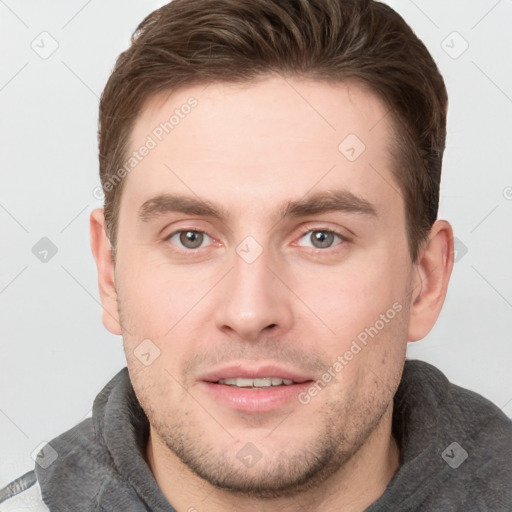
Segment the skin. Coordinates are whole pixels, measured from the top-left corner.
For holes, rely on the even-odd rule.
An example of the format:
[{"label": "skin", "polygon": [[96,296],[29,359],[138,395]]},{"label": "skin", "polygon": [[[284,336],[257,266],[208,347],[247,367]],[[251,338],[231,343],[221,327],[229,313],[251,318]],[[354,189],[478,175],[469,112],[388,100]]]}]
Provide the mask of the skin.
[{"label": "skin", "polygon": [[[133,130],[130,152],[140,147],[152,130],[194,95],[199,104],[127,175],[120,207],[116,262],[114,266],[101,208],[91,214],[91,243],[98,270],[104,324],[110,332],[122,335],[133,388],[151,423],[146,458],[161,490],[177,510],[207,510],[286,511],[363,510],[380,496],[399,467],[399,449],[391,431],[392,401],[402,374],[407,342],[423,338],[433,327],[443,304],[453,263],[452,230],[447,221],[436,221],[416,263],[408,251],[404,203],[391,171],[393,164],[389,149],[393,134],[385,104],[360,85],[267,77],[244,85],[215,84],[189,87],[150,99],[137,119]],[[293,399],[275,410],[261,412],[239,412],[213,399],[198,380],[203,373],[227,362],[255,366],[263,362],[280,364],[317,380],[367,327],[373,326],[395,303],[401,309],[307,405]],[[374,207],[376,215],[335,211],[287,219],[279,215],[281,204],[340,187],[364,199]],[[165,212],[145,222],[138,217],[139,208],[149,199],[163,193],[177,193],[219,204],[231,217],[222,221],[202,215]],[[338,144],[351,132],[364,142],[366,150],[352,163],[338,149]],[[204,231],[208,234],[195,252],[171,235],[179,229]],[[250,234],[263,248],[257,260],[247,263],[235,249]],[[133,353],[144,339],[150,339],[161,354],[147,367]],[[262,456],[250,469],[240,462],[236,454],[250,441]],[[343,238],[331,237],[331,246],[316,248],[310,235],[337,230]]]}]

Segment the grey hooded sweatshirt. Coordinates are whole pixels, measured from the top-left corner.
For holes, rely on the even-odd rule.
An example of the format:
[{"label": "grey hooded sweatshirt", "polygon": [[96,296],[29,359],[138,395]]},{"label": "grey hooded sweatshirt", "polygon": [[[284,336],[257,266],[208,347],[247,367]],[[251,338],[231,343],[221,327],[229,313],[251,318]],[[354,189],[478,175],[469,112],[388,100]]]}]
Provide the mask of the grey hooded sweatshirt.
[{"label": "grey hooded sweatshirt", "polygon": [[[365,512],[439,511],[444,512],[512,511],[512,422],[500,409],[478,394],[450,383],[440,371],[431,365],[417,360],[406,360],[400,385],[394,398],[393,431],[401,450],[400,467],[381,496]],[[48,443],[39,453],[34,469],[0,490],[0,511],[103,512],[171,512],[176,511],[160,490],[144,458],[149,431],[149,423],[133,391],[127,368],[123,368],[95,398],[92,416]]]}]

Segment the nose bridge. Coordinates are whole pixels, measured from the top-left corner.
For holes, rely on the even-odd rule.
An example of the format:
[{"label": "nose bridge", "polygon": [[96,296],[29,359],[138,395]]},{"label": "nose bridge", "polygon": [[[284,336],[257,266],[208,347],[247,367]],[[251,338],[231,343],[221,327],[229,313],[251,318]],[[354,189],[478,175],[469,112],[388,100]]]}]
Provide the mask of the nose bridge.
[{"label": "nose bridge", "polygon": [[275,276],[273,272],[277,262],[273,262],[272,251],[262,245],[252,236],[248,236],[237,246],[232,256],[232,269],[224,281],[216,314],[217,327],[224,330],[229,329],[237,332],[238,336],[247,339],[256,339],[262,330],[270,326],[282,329],[289,328],[292,316],[289,300],[286,296],[286,289]]}]

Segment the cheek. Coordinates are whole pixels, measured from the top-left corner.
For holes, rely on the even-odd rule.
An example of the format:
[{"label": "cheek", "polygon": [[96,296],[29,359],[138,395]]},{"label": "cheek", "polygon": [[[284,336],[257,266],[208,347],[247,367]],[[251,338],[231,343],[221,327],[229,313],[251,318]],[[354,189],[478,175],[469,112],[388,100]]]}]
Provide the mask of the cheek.
[{"label": "cheek", "polygon": [[116,282],[118,282],[118,292],[123,325],[130,334],[158,339],[162,338],[185,316],[204,293],[203,289],[206,285],[199,275],[195,275],[192,270],[186,272],[159,261],[153,261],[147,257],[135,255],[125,259],[125,264],[116,274]]},{"label": "cheek", "polygon": [[[348,303],[345,316],[341,317],[335,327],[337,335],[326,347],[331,372],[336,376],[329,385],[330,389],[329,394],[333,402],[342,401],[355,404],[361,408],[362,404],[389,403],[399,383],[406,353],[407,339],[407,309],[396,300],[390,307],[386,300],[381,307],[374,305],[362,309]],[[329,375],[324,375],[324,379],[330,379]]]},{"label": "cheek", "polygon": [[304,320],[308,315],[310,327],[317,326],[325,330],[324,342],[327,341],[331,347],[341,350],[362,332],[377,324],[377,331],[388,331],[390,326],[396,319],[405,302],[405,292],[407,285],[403,265],[384,254],[372,259],[373,263],[356,258],[344,265],[333,267],[316,268],[313,273],[306,268],[294,273],[292,287],[309,307],[309,311],[304,310]]},{"label": "cheek", "polygon": [[[121,320],[123,327],[123,341],[128,367],[135,378],[141,374],[141,384],[154,380],[155,384],[161,391],[174,389],[176,382],[172,376],[182,381],[181,364],[195,355],[198,345],[197,340],[205,339],[204,307],[208,304],[204,299],[212,285],[212,279],[218,279],[217,274],[211,275],[200,269],[196,271],[163,263],[145,255],[139,257],[125,258],[116,273]],[[147,367],[143,360],[148,352],[151,362]]]}]

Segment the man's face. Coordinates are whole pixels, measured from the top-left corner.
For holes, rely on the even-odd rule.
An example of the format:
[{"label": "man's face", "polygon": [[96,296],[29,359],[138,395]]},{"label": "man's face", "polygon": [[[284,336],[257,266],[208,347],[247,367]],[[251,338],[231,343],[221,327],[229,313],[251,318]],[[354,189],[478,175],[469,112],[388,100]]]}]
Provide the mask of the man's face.
[{"label": "man's face", "polygon": [[[136,120],[129,152],[138,151],[151,138],[157,143],[127,176],[120,207],[115,278],[127,362],[134,389],[149,419],[155,442],[211,483],[258,495],[290,489],[308,480],[323,479],[341,467],[359,447],[376,436],[384,417],[390,420],[390,403],[400,380],[405,354],[413,268],[408,250],[403,200],[392,174],[390,148],[392,133],[386,106],[371,93],[355,85],[271,78],[241,85],[216,84],[190,87],[151,101]],[[189,204],[202,200],[221,213],[222,217],[195,210],[173,211],[174,200],[165,195],[189,198]],[[336,191],[335,209],[321,210],[318,195]],[[176,115],[168,134],[155,128]],[[269,378],[293,380],[291,386],[275,379],[276,386],[254,389],[273,382]],[[181,108],[191,96],[198,102],[191,108]],[[223,381],[240,377],[257,381]]]}]

